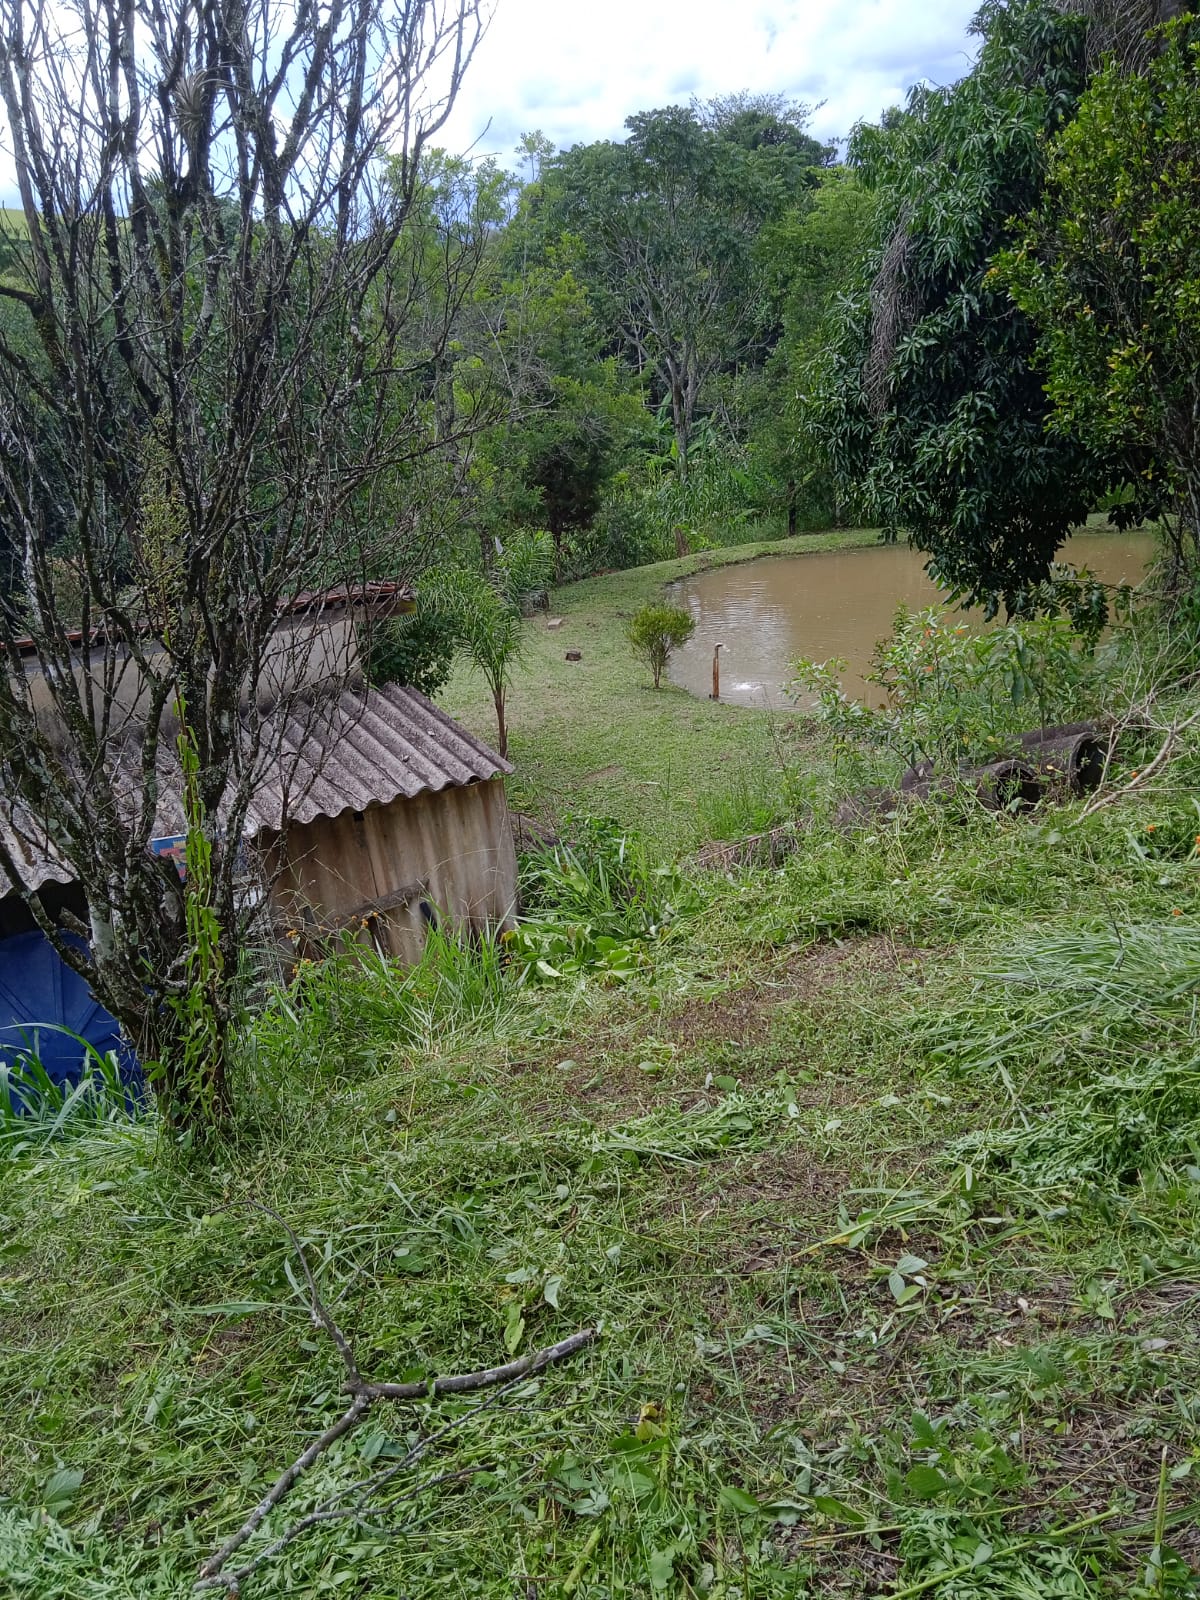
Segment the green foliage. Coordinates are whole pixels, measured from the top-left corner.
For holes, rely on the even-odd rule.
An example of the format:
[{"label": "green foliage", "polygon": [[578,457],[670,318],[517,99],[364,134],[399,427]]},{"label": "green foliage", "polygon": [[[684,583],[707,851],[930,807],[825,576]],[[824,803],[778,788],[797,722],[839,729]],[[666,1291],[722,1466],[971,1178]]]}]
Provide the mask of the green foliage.
[{"label": "green foliage", "polygon": [[126,1120],[134,1109],[127,1086],[122,1082],[116,1060],[102,1055],[87,1040],[53,1024],[43,1024],[34,1032],[53,1031],[66,1033],[80,1045],[86,1068],[77,1084],[55,1083],[33,1051],[9,1049],[0,1061],[0,1153],[55,1138],[101,1122]]},{"label": "green foliage", "polygon": [[570,841],[527,854],[522,858],[520,894],[523,914],[538,917],[552,915],[568,920],[585,921],[615,936],[656,937],[677,917],[683,884],[672,867],[651,864],[643,841],[609,818],[568,818],[565,823]]},{"label": "green foliage", "polygon": [[154,1088],[167,1123],[187,1142],[208,1134],[228,1118],[231,1109],[228,1076],[230,1048],[237,1021],[233,982],[226,982],[226,944],[219,909],[212,824],[202,795],[200,761],[195,734],[188,724],[183,693],[175,700],[180,726],[176,744],[182,780],[181,795],[185,833],[185,873],[182,891],[184,926],[182,981],[165,999],[174,1024],[163,1032],[159,1057],[142,1062],[146,1078]]},{"label": "green foliage", "polygon": [[1074,435],[1045,431],[1051,404],[1032,365],[1038,330],[991,274],[992,257],[1011,242],[1043,192],[1048,140],[1071,118],[1086,84],[1086,19],[1046,0],[983,6],[974,26],[983,39],[975,68],[951,88],[914,88],[905,111],[856,132],[850,157],[874,203],[877,234],[859,283],[840,308],[828,353],[819,363],[804,418],[838,474],[860,489],[867,518],[908,536],[932,557],[931,570],[947,587],[996,604],[1044,577],[1056,549],[1108,481],[1108,469]]},{"label": "green foliage", "polygon": [[702,108],[669,107],[629,117],[627,141],[580,146],[559,156],[546,175],[543,199],[547,221],[582,241],[584,270],[594,287],[597,310],[639,371],[648,364],[654,376],[653,403],[670,407],[678,476],[687,477],[694,428],[717,374],[747,355],[763,332],[764,310],[754,244],[762,223],[782,210],[826,153],[802,134],[804,111],[746,101],[736,108],[716,106],[707,123]]},{"label": "green foliage", "polygon": [[652,672],[655,690],[661,686],[661,679],[673,651],[687,642],[695,631],[695,620],[691,613],[681,607],[660,603],[643,606],[630,620],[625,634],[636,657],[647,665]]},{"label": "green foliage", "polygon": [[839,684],[840,662],[795,661],[792,691],[797,698],[815,694],[817,715],[832,732],[844,738],[883,745],[900,753],[910,766],[929,760],[938,770],[951,771],[963,760],[985,761],[1005,752],[1015,736],[1031,728],[1072,722],[1098,713],[1107,685],[1092,648],[1063,617],[1025,619],[977,632],[951,614],[931,609],[915,612],[899,607],[892,636],[878,645],[868,680],[883,690],[884,706],[875,708],[847,696]]},{"label": "green foliage", "polygon": [[857,513],[852,487],[832,471],[805,421],[806,396],[811,384],[810,368],[824,349],[839,297],[855,289],[871,238],[876,201],[852,166],[837,166],[821,171],[817,182],[787,213],[763,227],[755,246],[779,337],[760,371],[746,376],[740,397],[752,455],[771,486],[771,510],[788,514],[789,529],[840,526]]},{"label": "green foliage", "polygon": [[1039,355],[1053,409],[1049,420],[1057,435],[1073,435],[1124,463],[1143,500],[1170,506],[1175,589],[1200,556],[1200,473],[1192,430],[1200,399],[1200,215],[1195,200],[1200,178],[1200,37],[1195,20],[1184,17],[1167,29],[1143,72],[1130,72],[1111,62],[1092,80],[1074,119],[1052,146],[1045,199],[1013,248],[1000,257],[996,274],[1040,331]]},{"label": "green foliage", "polygon": [[464,1034],[494,1033],[511,1007],[511,988],[505,981],[501,938],[491,933],[463,934],[430,926],[418,965],[407,969],[369,946],[330,949],[320,962],[303,962],[291,989],[276,991],[265,1004],[250,1041],[255,1061],[268,1076],[278,1072],[281,1063],[318,1060],[330,1048],[344,1053],[326,1057],[335,1071],[343,1067],[365,1037],[385,1038],[400,1050],[421,1051]]},{"label": "green foliage", "polygon": [[423,604],[418,596],[417,607],[412,613],[371,625],[367,633],[365,669],[368,681],[374,685],[396,684],[415,688],[432,698],[445,685],[452,668],[456,639],[447,617],[434,607]]},{"label": "green foliage", "polygon": [[644,407],[636,375],[609,351],[587,284],[580,277],[580,245],[570,237],[545,237],[541,225],[539,202],[541,183],[536,179],[519,193],[518,205],[489,257],[491,271],[476,306],[481,325],[475,332],[475,357],[491,384],[505,395],[507,415],[482,435],[474,446],[468,483],[469,517],[484,544],[494,537],[506,541],[514,525],[542,523],[553,537],[558,575],[573,562],[567,545],[590,528],[607,484],[646,429]]},{"label": "green foliage", "polygon": [[554,576],[555,562],[554,551],[550,540],[544,532],[519,528],[507,538],[497,553],[491,576],[494,585],[509,605],[523,612],[545,593]]},{"label": "green foliage", "polygon": [[618,475],[607,500],[600,534],[615,542],[623,537],[644,562],[688,551],[738,543],[753,520],[778,502],[778,493],[756,453],[702,419],[694,430],[687,478],[678,476],[676,447],[672,441],[663,452]]},{"label": "green foliage", "polygon": [[691,908],[691,896],[682,878],[668,865],[651,866],[642,842],[608,819],[585,818],[568,823],[572,841],[527,854],[521,862],[521,918],[516,931],[505,936],[505,948],[525,979],[554,979],[591,973],[624,981],[649,965],[649,952]]},{"label": "green foliage", "polygon": [[697,801],[700,841],[732,841],[763,832],[783,822],[792,809],[795,774],[765,762],[761,765],[743,768],[726,783],[707,792]]}]

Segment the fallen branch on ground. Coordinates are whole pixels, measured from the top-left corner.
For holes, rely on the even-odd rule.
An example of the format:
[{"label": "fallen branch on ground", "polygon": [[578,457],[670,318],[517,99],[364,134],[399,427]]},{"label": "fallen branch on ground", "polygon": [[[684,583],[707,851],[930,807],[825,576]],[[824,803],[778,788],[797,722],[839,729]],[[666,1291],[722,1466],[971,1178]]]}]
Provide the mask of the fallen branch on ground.
[{"label": "fallen branch on ground", "polygon": [[[1143,787],[1167,765],[1183,732],[1200,721],[1200,709],[1181,721],[1171,723],[1165,730],[1162,744],[1156,754],[1134,775],[1128,783],[1118,788],[1102,790],[1093,797],[1080,813],[1077,820],[1082,821],[1097,811],[1121,800]],[[1109,752],[1117,739],[1115,733]],[[1145,726],[1144,720],[1137,725]]]},{"label": "fallen branch on ground", "polygon": [[[245,1203],[273,1218],[288,1235],[300,1261],[310,1296],[310,1312],[314,1325],[325,1330],[341,1357],[347,1376],[342,1389],[352,1397],[344,1413],[285,1468],[240,1527],[200,1568],[196,1589],[223,1588],[231,1595],[238,1595],[242,1584],[254,1571],[310,1527],[347,1518],[361,1520],[385,1515],[431,1487],[469,1475],[480,1468],[440,1474],[371,1507],[366,1502],[407,1468],[416,1465],[432,1447],[464,1423],[498,1402],[516,1383],[578,1352],[598,1338],[598,1329],[584,1329],[554,1344],[499,1366],[407,1383],[369,1382],[361,1378],[353,1349],[321,1298],[299,1236],[279,1214],[258,1202]],[[427,1439],[418,1442],[405,1457],[369,1478],[338,1491],[292,1525],[250,1561],[232,1571],[226,1571],[229,1561],[249,1540],[297,1481],[330,1447],[354,1429],[377,1403],[384,1401],[404,1402],[473,1393],[487,1389],[497,1390],[487,1401],[458,1417]]]}]

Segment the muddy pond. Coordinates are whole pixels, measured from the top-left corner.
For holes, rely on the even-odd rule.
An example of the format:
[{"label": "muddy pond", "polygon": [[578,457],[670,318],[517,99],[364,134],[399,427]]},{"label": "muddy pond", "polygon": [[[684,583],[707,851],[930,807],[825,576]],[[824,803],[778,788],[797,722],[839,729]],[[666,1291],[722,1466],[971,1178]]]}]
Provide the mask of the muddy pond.
[{"label": "muddy pond", "polygon": [[[836,656],[849,664],[842,680],[847,693],[866,697],[869,688],[864,679],[876,642],[890,633],[894,612],[901,601],[915,610],[945,603],[945,597],[924,571],[925,556],[903,545],[880,545],[841,551],[767,557],[714,569],[670,586],[672,601],[690,610],[698,623],[690,643],[673,654],[669,668],[670,681],[701,697],[711,694],[713,647],[721,641],[721,699],[736,703],[781,708],[791,704],[783,689],[791,661],[801,655],[820,662]],[[1150,534],[1086,533],[1069,540],[1058,557],[1111,584],[1140,582],[1154,547]],[[982,626],[981,612],[964,613],[966,621]]]}]

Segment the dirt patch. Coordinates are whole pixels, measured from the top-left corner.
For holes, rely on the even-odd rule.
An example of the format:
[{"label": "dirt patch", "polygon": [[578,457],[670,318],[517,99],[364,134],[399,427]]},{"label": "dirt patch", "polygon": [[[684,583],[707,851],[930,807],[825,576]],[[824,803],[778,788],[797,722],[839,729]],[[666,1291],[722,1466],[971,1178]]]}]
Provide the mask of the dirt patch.
[{"label": "dirt patch", "polygon": [[220,1325],[210,1331],[201,1350],[194,1359],[200,1370],[206,1374],[232,1361],[240,1364],[262,1344],[264,1337],[262,1318],[254,1314],[248,1314],[237,1321]]},{"label": "dirt patch", "polygon": [[712,1043],[729,1044],[741,1047],[764,1041],[769,1029],[771,1005],[764,1003],[762,985],[751,982],[707,999],[688,1002],[683,1009],[667,1020],[667,1031],[672,1042],[685,1049],[695,1049]]},{"label": "dirt patch", "polygon": [[783,1007],[824,997],[837,988],[871,979],[873,987],[895,981],[899,974],[912,971],[926,953],[915,947],[899,944],[887,935],[871,935],[852,940],[824,942],[810,946],[741,985],[704,1000],[688,1002],[666,1021],[672,1039],[685,1048],[716,1041],[745,1046],[766,1041],[774,1014]]},{"label": "dirt patch", "polygon": [[777,1270],[795,1257],[797,1241],[836,1223],[838,1200],[851,1179],[844,1169],[824,1164],[799,1144],[739,1160],[734,1167],[684,1169],[669,1175],[656,1210],[674,1228],[684,1227],[716,1271],[739,1278]]},{"label": "dirt patch", "polygon": [[[850,940],[821,942],[783,960],[764,960],[760,968],[741,982],[732,974],[728,986],[707,997],[684,998],[673,1010],[650,1011],[641,999],[615,1000],[607,1015],[586,1036],[557,1043],[555,1050],[573,1065],[561,1074],[563,1099],[548,1098],[526,1108],[535,1123],[562,1117],[564,1100],[603,1125],[633,1118],[671,1102],[717,1104],[722,1091],[706,1086],[708,1075],[730,1074],[746,1085],[779,1069],[768,1053],[772,1027],[782,1010],[793,1005],[834,1005],[841,990],[850,986],[877,988],[908,980],[926,953],[878,934]],[[862,1098],[855,1082],[827,1077],[795,1089],[798,1105],[841,1106]],[[509,1062],[513,1077],[527,1081],[555,1065],[550,1057]]]},{"label": "dirt patch", "polygon": [[791,998],[802,999],[824,994],[833,986],[865,978],[892,979],[904,970],[911,973],[929,954],[921,948],[897,942],[888,934],[875,934],[844,941],[828,941],[810,947],[789,959],[785,968],[792,991]]}]

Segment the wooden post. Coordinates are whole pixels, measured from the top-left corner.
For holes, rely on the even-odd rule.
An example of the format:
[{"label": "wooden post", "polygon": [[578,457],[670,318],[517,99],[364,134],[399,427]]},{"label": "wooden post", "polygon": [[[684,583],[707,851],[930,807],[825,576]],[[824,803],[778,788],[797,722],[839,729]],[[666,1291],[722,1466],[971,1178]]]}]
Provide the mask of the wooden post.
[{"label": "wooden post", "polygon": [[712,677],[712,692],[711,697],[715,702],[720,700],[720,676],[719,653],[724,644],[719,642],[714,645]]}]

